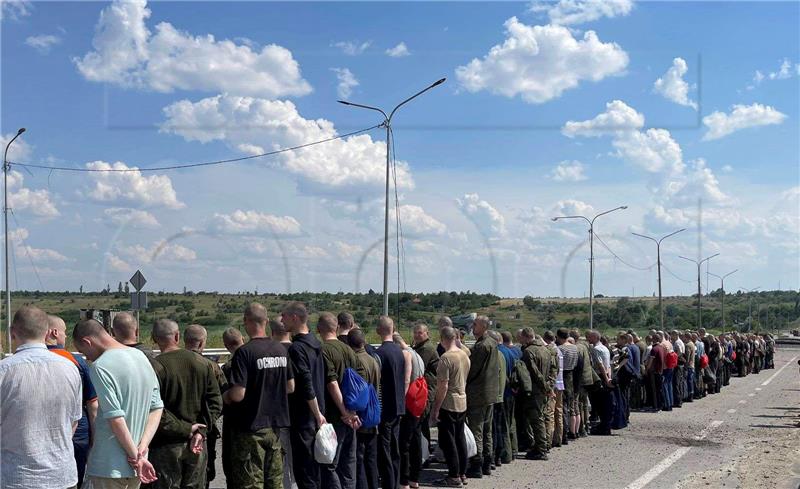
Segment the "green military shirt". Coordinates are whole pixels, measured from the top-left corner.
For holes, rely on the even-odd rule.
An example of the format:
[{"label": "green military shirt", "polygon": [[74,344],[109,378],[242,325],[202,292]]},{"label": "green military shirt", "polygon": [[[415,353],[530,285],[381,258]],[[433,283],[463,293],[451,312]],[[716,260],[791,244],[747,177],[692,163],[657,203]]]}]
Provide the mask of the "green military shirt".
[{"label": "green military shirt", "polygon": [[597,375],[592,367],[592,362],[588,343],[585,340],[581,339],[576,344],[579,354],[582,359],[583,367],[581,378],[581,385],[584,386],[592,385],[596,382],[600,380],[599,376]]},{"label": "green military shirt", "polygon": [[[155,369],[159,381],[164,410],[156,433],[153,439],[153,445],[158,446],[171,443],[188,441],[191,434],[191,426],[197,422],[212,427],[222,410],[222,399],[217,378],[208,360],[191,351],[179,349],[160,354],[154,361],[161,367]],[[201,430],[205,436],[205,430]]]},{"label": "green military shirt", "polygon": [[500,354],[497,348],[497,342],[485,335],[476,341],[471,350],[470,358],[471,364],[466,383],[466,394],[468,403],[472,406],[487,406],[495,403],[498,396],[499,387],[497,383],[499,359]]},{"label": "green military shirt", "polygon": [[498,362],[499,371],[498,380],[498,396],[495,404],[502,404],[504,400],[503,398],[507,381],[507,365],[505,357],[503,354],[499,354],[498,357],[499,361]]},{"label": "green military shirt", "polygon": [[532,343],[526,346],[523,350],[523,360],[530,374],[535,395],[548,395],[552,392],[554,381],[551,383],[549,378],[551,374],[552,358],[552,354],[545,344],[540,338],[535,338]]},{"label": "green military shirt", "polygon": [[[380,367],[375,359],[362,347],[362,348],[355,350],[355,356],[363,371],[363,373],[359,373],[366,382],[374,387],[379,398],[381,393],[380,384]],[[377,433],[378,430],[377,426],[372,428],[360,428],[358,432],[365,433]]]},{"label": "green military shirt", "polygon": [[[322,341],[322,354],[325,361],[326,369],[326,384],[336,381],[341,386],[343,380],[345,369],[350,368],[354,369],[358,374],[365,378],[365,372],[361,365],[357,360],[354,352],[348,345],[336,339],[331,339]],[[341,413],[328,392],[326,386],[325,397],[325,411],[324,415],[327,421],[332,422],[340,420]]]}]

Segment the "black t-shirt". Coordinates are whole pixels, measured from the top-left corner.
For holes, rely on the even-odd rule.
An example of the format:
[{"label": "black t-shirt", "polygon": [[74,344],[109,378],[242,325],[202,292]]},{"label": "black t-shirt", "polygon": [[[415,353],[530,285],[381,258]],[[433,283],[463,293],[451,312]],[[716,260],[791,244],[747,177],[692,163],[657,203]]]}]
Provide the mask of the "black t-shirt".
[{"label": "black t-shirt", "polygon": [[232,420],[240,430],[255,431],[269,427],[286,427],[290,426],[287,387],[287,380],[294,378],[285,346],[269,338],[262,337],[252,339],[236,351],[231,362],[231,384],[246,388],[244,399],[237,405],[236,418]]},{"label": "black t-shirt", "polygon": [[377,353],[381,360],[381,380],[382,403],[381,421],[392,421],[399,416],[405,414],[405,359],[402,348],[391,341],[384,341],[381,346],[377,349]]}]

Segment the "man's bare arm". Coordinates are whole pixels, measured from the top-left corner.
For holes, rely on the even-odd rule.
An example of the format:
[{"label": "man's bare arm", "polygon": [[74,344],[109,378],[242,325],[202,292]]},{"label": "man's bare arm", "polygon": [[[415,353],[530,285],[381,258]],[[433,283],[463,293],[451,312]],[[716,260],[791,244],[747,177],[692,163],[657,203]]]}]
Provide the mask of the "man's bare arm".
[{"label": "man's bare arm", "polygon": [[119,444],[125,452],[129,460],[137,460],[139,457],[139,450],[131,435],[124,417],[123,416],[112,418],[107,420],[110,426],[111,430]]},{"label": "man's bare arm", "polygon": [[152,439],[158,428],[163,409],[157,409],[151,410],[148,416],[144,431],[138,448],[140,453],[146,451]]}]

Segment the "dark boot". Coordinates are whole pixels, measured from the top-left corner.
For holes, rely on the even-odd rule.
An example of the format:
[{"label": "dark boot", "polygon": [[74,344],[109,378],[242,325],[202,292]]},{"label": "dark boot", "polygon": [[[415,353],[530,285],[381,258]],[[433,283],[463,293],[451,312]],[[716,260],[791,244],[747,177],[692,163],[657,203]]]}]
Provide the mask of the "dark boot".
[{"label": "dark boot", "polygon": [[470,460],[466,473],[467,478],[479,479],[483,477],[482,462],[474,460]]}]

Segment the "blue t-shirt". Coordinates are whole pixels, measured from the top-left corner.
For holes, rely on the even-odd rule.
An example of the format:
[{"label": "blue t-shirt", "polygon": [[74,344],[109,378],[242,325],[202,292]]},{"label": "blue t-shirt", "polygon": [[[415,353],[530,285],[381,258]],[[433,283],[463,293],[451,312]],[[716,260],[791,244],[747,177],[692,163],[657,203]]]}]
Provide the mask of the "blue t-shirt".
[{"label": "blue t-shirt", "polygon": [[626,363],[626,367],[628,370],[634,377],[639,378],[641,374],[641,369],[640,352],[638,346],[634,344],[625,346],[628,352],[628,362]]},{"label": "blue t-shirt", "polygon": [[[504,357],[506,364],[506,371],[507,379],[510,379],[514,368],[514,364],[516,360],[521,360],[522,355],[520,349],[506,346],[505,344],[499,344],[498,349]],[[504,392],[504,399],[514,395],[510,386],[510,382],[507,382]]]},{"label": "blue t-shirt", "polygon": [[90,424],[88,420],[88,414],[86,410],[86,404],[91,401],[97,398],[95,390],[90,377],[88,365],[82,356],[73,354],[68,352],[60,345],[47,345],[48,350],[52,351],[72,361],[78,369],[82,384],[82,399],[83,403],[82,416],[77,425],[73,438],[74,441],[87,441],[90,437]]},{"label": "blue t-shirt", "polygon": [[89,457],[86,474],[97,477],[112,478],[136,477],[128,463],[127,455],[114,436],[108,421],[113,418],[124,417],[129,431],[135,444],[140,443],[150,411],[163,408],[158,381],[150,362],[142,351],[127,347],[107,350],[90,366],[90,376],[96,390],[98,399],[98,411],[94,441]]}]

